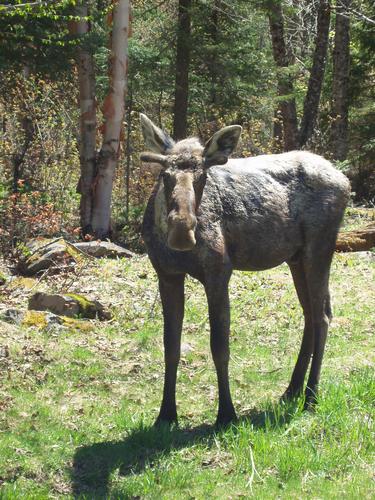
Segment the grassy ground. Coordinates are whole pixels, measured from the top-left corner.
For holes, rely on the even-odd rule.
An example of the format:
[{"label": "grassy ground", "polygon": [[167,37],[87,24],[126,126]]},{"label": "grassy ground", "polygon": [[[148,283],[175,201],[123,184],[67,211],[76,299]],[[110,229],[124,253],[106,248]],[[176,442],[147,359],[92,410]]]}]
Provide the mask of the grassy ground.
[{"label": "grassy ground", "polygon": [[302,329],[302,317],[286,265],[264,273],[235,273],[231,281],[232,325],[230,372],[234,402],[240,418],[239,423],[219,432],[212,427],[216,415],[216,381],[209,350],[207,309],[201,285],[188,279],[182,356],[177,391],[180,425],[178,429],[152,429],[152,423],[158,412],[163,379],[162,323],[156,278],[146,258],[136,258],[130,261],[91,261],[82,265],[75,275],[46,278],[39,283],[27,280],[3,289],[3,303],[26,307],[28,295],[38,289],[85,292],[111,306],[115,319],[106,323],[92,321],[90,329],[49,329],[7,327],[0,329],[0,498],[200,498],[254,497],[258,499],[283,498],[374,498],[374,434],[375,260],[373,255],[335,255],[331,283],[334,311],[323,368],[320,398],[315,412],[302,412],[300,403],[279,406],[278,398],[286,387],[297,355]]},{"label": "grassy ground", "polygon": [[343,230],[353,230],[371,225],[375,224],[375,208],[350,207],[348,207],[346,213],[343,226]]}]

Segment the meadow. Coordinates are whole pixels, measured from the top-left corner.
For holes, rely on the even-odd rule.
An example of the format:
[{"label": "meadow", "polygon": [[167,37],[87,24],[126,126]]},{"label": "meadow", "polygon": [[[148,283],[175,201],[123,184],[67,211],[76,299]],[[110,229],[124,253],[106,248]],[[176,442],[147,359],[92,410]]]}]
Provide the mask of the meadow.
[{"label": "meadow", "polygon": [[2,307],[26,307],[28,296],[36,290],[75,291],[97,298],[110,307],[114,315],[110,322],[82,321],[70,328],[0,324],[0,499],[101,498],[151,499],[263,498],[370,499],[374,494],[375,447],[374,443],[375,359],[375,253],[336,254],[333,262],[331,285],[334,313],[323,363],[320,396],[315,411],[303,412],[301,400],[288,404],[279,404],[279,398],[288,383],[299,348],[303,325],[302,313],[286,265],[260,273],[234,272],[230,287],[232,312],[230,376],[234,402],[240,421],[223,430],[214,428],[217,400],[216,378],[209,350],[209,329],[205,296],[201,285],[189,277],[186,282],[186,308],[177,392],[179,427],[154,428],[152,424],[157,415],[161,397],[163,374],[162,319],[156,277],[146,256],[125,260],[92,260],[83,262],[74,274],[50,276],[40,281],[20,277],[2,288]]}]

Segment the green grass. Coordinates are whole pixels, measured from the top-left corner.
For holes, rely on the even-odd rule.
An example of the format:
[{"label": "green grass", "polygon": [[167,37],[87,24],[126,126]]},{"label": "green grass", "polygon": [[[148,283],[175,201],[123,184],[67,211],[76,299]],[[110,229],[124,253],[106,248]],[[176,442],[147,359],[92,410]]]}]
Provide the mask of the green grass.
[{"label": "green grass", "polygon": [[[234,273],[231,283],[232,322],[230,375],[234,402],[239,416],[238,424],[218,432],[214,427],[217,401],[216,380],[209,349],[209,332],[206,303],[202,287],[190,278],[186,284],[186,310],[183,341],[187,345],[181,361],[177,389],[179,428],[153,429],[152,424],[158,412],[163,379],[162,319],[155,276],[146,258],[136,258],[130,261],[97,261],[83,267],[68,291],[91,294],[113,308],[114,318],[110,323],[92,321],[92,331],[12,328],[10,332],[0,329],[0,346],[8,346],[9,356],[0,348],[0,498],[164,498],[286,498],[343,499],[373,498],[375,454],[375,380],[374,376],[375,328],[375,260],[352,254],[335,255],[331,282],[334,310],[323,367],[320,396],[316,412],[302,412],[302,402],[280,406],[278,399],[287,385],[298,351],[303,325],[302,316],[286,265],[264,273]],[[9,305],[26,305],[29,290],[5,289],[3,299]],[[55,276],[42,281],[36,289],[60,290],[73,280]]]},{"label": "green grass", "polygon": [[357,227],[365,227],[368,225],[374,224],[375,220],[375,208],[368,209],[370,208],[356,207],[347,207],[344,223],[344,230],[354,230],[359,228]]}]

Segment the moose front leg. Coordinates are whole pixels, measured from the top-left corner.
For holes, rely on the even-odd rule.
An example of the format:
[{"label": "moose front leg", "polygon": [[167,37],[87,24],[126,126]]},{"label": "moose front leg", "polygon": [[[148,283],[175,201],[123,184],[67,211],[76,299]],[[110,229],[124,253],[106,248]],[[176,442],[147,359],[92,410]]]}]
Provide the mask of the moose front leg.
[{"label": "moose front leg", "polygon": [[184,281],[185,275],[159,275],[159,287],[163,309],[164,323],[164,345],[165,371],[163,395],[160,412],[155,424],[163,422],[170,423],[177,422],[176,397],[175,398],[177,370],[180,357],[181,334],[184,312]]},{"label": "moose front leg", "polygon": [[217,374],[219,398],[218,414],[217,416],[216,425],[224,425],[236,420],[236,415],[232,401],[230,391],[228,372],[229,356],[230,307],[229,303],[228,286],[229,276],[225,276],[220,279],[217,278],[206,283],[205,287],[208,303],[211,332],[210,342],[213,359]]}]

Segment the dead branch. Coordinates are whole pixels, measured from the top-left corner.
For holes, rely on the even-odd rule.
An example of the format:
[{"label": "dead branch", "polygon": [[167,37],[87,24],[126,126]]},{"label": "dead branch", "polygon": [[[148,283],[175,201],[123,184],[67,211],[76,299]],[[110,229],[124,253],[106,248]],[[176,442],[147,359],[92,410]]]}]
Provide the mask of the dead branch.
[{"label": "dead branch", "polygon": [[341,232],[339,233],[336,244],[336,251],[341,252],[348,252],[367,251],[375,247],[375,224],[372,224],[361,229],[353,231]]}]

